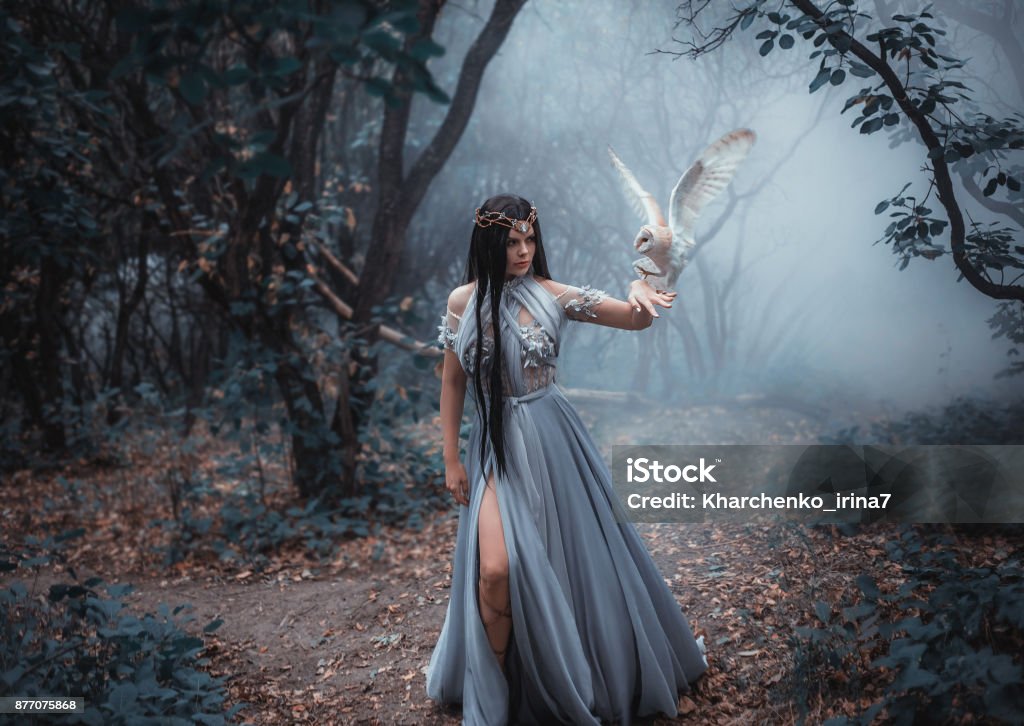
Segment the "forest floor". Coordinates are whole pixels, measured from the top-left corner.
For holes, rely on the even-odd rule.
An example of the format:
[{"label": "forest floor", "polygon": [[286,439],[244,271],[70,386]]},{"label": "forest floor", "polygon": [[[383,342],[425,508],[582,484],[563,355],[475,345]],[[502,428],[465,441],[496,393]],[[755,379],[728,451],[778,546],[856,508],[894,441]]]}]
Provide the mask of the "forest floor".
[{"label": "forest floor", "polygon": [[[210,673],[226,677],[230,703],[246,702],[241,718],[248,723],[459,724],[460,708],[438,706],[425,696],[425,669],[444,620],[457,518],[455,509],[426,517],[421,531],[385,527],[375,536],[339,542],[331,561],[315,561],[298,546],[275,554],[272,567],[256,572],[194,557],[166,569],[151,553],[155,531],[146,521],[168,515],[138,493],[130,498],[113,496],[101,519],[85,523],[74,512],[51,508],[52,526],[85,526],[88,533],[68,552],[68,561],[22,581],[41,594],[51,582],[69,582],[66,566],[73,566],[80,581],[94,574],[109,583],[130,583],[135,589],[122,600],[135,613],[156,612],[159,604],[184,605],[193,619],[182,627],[204,638]],[[829,528],[771,525],[641,524],[636,525],[696,634],[705,636],[710,667],[691,693],[680,697],[678,717],[640,720],[648,724],[693,723],[736,724],[797,722],[801,710],[811,723],[844,713],[854,715],[875,699],[869,690],[858,703],[831,699],[806,668],[793,627],[816,624],[815,603],[823,600],[832,611],[858,600],[856,577],[868,572],[885,592],[901,583],[900,569],[885,556],[884,543],[893,536],[893,525],[871,525],[853,536],[839,537]],[[606,457],[612,444],[640,440],[656,425],[678,441],[737,442],[814,443],[823,423],[780,409],[727,410],[713,406],[661,412],[657,417],[612,415],[603,404],[580,408]],[[31,507],[64,491],[52,478],[35,476],[15,483],[0,512],[5,539],[17,543],[39,512]],[[109,490],[109,471],[73,472],[82,481],[96,480],[95,491]],[[1000,551],[1000,542],[987,538],[975,542],[979,562]],[[202,627],[218,618],[225,622],[213,634],[202,634]],[[437,437],[437,421],[425,423],[425,430]]]}]

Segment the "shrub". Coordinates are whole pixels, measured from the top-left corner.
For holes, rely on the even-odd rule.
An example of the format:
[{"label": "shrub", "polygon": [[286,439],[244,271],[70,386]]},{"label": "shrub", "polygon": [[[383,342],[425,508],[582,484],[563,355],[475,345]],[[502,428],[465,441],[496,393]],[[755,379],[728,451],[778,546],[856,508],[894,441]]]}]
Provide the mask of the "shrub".
[{"label": "shrub", "polygon": [[[997,567],[968,567],[961,564],[950,534],[905,527],[898,540],[886,544],[890,559],[900,564],[907,579],[893,593],[882,593],[871,576],[862,575],[856,580],[864,599],[834,614],[825,602],[816,602],[815,611],[823,626],[796,628],[796,671],[808,677],[814,668],[832,669],[819,682],[829,684],[829,697],[861,702],[867,680],[882,683],[882,697],[855,718],[838,717],[825,722],[831,726],[869,724],[884,711],[888,720],[898,723],[933,723],[958,722],[970,718],[987,723],[1018,722],[1024,710],[1024,673],[1020,661],[1024,640],[1024,567],[1020,550],[1011,554]],[[877,651],[882,654],[865,664],[866,658]]]},{"label": "shrub", "polygon": [[[205,642],[183,631],[181,625],[193,619],[189,614],[176,619],[184,604],[171,609],[161,602],[157,616],[147,612],[141,618],[125,612],[120,598],[132,591],[131,585],[106,585],[97,577],[81,582],[53,584],[45,599],[31,593],[23,582],[16,580],[0,591],[0,678],[5,693],[28,696],[84,696],[85,713],[48,716],[48,722],[100,724],[141,723],[180,724],[227,724],[245,704],[239,702],[225,713],[223,680],[200,669],[210,661],[199,656]],[[10,549],[0,549],[0,570],[35,569],[51,560],[50,554],[31,558]],[[223,623],[216,619],[203,629],[210,634]],[[49,538],[41,544],[59,544],[59,538]]]}]

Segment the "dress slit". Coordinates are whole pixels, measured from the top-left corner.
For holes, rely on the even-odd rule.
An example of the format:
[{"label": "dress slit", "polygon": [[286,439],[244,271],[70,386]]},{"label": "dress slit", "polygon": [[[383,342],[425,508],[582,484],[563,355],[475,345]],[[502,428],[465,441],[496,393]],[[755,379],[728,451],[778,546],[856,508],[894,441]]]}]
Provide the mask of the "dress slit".
[{"label": "dress slit", "polygon": [[[480,512],[487,487],[487,481],[493,471],[494,475],[494,487],[495,501],[502,527],[502,542],[505,552],[508,573],[507,580],[512,618],[508,642],[506,646],[505,662],[507,671],[514,638],[515,626],[515,611],[513,606],[511,595],[512,563],[509,549],[510,526],[505,517],[505,507],[502,502],[499,486],[499,477],[489,457],[484,473],[479,480],[478,486],[482,487],[479,505],[476,509],[476,566],[475,591],[476,615],[484,628],[485,638],[486,632],[479,605],[480,560]],[[493,657],[497,666],[497,656]]]}]

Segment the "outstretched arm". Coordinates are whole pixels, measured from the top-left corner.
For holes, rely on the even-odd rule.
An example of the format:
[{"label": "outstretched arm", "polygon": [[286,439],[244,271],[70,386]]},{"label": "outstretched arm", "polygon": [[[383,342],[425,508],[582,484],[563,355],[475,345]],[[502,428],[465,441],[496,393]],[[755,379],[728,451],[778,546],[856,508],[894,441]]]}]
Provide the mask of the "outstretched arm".
[{"label": "outstretched arm", "polygon": [[671,308],[676,292],[659,292],[644,280],[635,280],[630,284],[628,298],[624,301],[587,287],[579,288],[548,280],[543,283],[556,297],[568,316],[573,319],[628,330],[639,330],[649,327],[655,317],[660,317],[655,310],[655,306]]}]

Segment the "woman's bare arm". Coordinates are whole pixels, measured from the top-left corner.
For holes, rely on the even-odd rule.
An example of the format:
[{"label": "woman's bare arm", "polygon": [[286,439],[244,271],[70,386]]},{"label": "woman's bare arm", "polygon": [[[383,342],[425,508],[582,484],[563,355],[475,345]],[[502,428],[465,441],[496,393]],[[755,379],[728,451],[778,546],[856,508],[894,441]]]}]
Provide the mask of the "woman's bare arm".
[{"label": "woman's bare arm", "polygon": [[659,293],[644,280],[634,280],[631,284],[627,301],[608,296],[602,296],[599,302],[589,305],[585,305],[586,290],[549,280],[542,280],[542,284],[550,291],[567,311],[575,309],[573,304],[582,300],[584,304],[581,308],[592,314],[585,314],[575,318],[576,319],[625,330],[639,330],[649,327],[658,315],[655,310],[655,305],[671,308],[676,292]]},{"label": "woman's bare arm", "polygon": [[451,492],[455,501],[464,506],[469,504],[469,490],[467,474],[459,455],[459,436],[464,410],[467,376],[454,349],[454,336],[450,331],[461,326],[461,316],[465,311],[471,290],[467,285],[453,291],[449,297],[445,325],[449,332],[441,334],[445,349],[443,362],[440,413],[443,438],[442,452],[445,469],[446,488]]},{"label": "woman's bare arm", "polygon": [[441,423],[443,434],[443,458],[446,466],[459,463],[459,433],[464,410],[467,376],[457,356],[449,349],[444,352],[440,406]]}]

